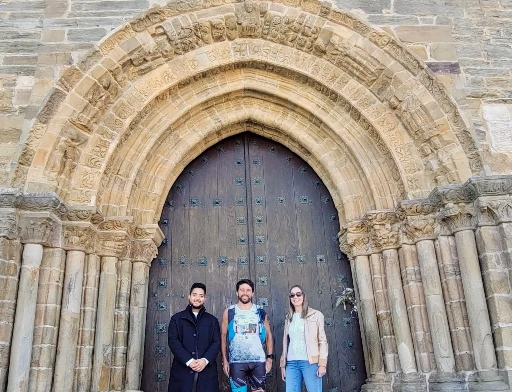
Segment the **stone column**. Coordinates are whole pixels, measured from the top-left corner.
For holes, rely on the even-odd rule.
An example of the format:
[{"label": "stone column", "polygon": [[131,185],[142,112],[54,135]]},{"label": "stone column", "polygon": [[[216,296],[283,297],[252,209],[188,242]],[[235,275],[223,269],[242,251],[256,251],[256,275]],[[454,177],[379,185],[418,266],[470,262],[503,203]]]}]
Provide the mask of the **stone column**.
[{"label": "stone column", "polygon": [[455,362],[457,371],[471,371],[474,367],[474,361],[471,344],[471,335],[469,326],[460,270],[456,249],[455,240],[453,236],[440,235],[437,240],[436,249],[444,297],[454,352]]},{"label": "stone column", "polygon": [[112,365],[110,379],[110,390],[121,391],[124,387],[125,380],[126,360],[128,332],[130,292],[131,282],[132,262],[128,259],[118,260],[117,272],[118,270],[116,297],[114,332],[114,342],[112,354]]},{"label": "stone column", "polygon": [[478,227],[475,233],[487,300],[490,311],[491,326],[493,331],[497,355],[498,367],[509,373],[508,379],[512,381],[512,370],[504,370],[512,368],[512,311],[512,280],[509,275],[512,268],[512,258],[508,251],[507,241],[512,233],[507,229],[511,227],[512,217],[512,196],[493,196],[491,197],[480,197],[477,201]]},{"label": "stone column", "polygon": [[82,222],[66,222],[63,226],[64,247],[67,251],[64,282],[65,289],[62,300],[62,308],[60,316],[60,326],[54,377],[53,382],[53,390],[58,391],[68,389],[73,385],[75,364],[79,334],[82,293],[86,253],[91,253],[93,249],[95,232],[90,223]]},{"label": "stone column", "polygon": [[420,370],[427,373],[435,368],[435,363],[433,355],[433,349],[430,328],[428,324],[428,319],[426,305],[418,259],[418,256],[415,245],[403,244],[399,251],[399,256],[405,296],[409,316],[411,323],[412,334],[417,361],[417,365]]},{"label": "stone column", "polygon": [[496,384],[502,381],[495,370],[497,366],[491,327],[480,267],[474,232],[476,224],[474,207],[464,204],[448,205],[442,212],[440,217],[454,234],[458,256],[461,261],[460,266],[463,288],[466,299],[467,308],[476,368],[478,372],[474,384],[470,386],[474,390],[500,390]]},{"label": "stone column", "polygon": [[22,237],[24,245],[16,306],[16,311],[11,346],[7,392],[15,392],[28,391],[33,339],[39,277],[39,269],[43,255],[43,245],[54,241],[52,237],[55,233],[56,221],[52,213],[34,213],[20,217],[20,224],[22,228]]},{"label": "stone column", "polygon": [[368,377],[362,388],[363,391],[390,391],[390,379],[385,373],[378,322],[370,268],[370,264],[369,255],[363,254],[368,252],[369,237],[368,230],[364,222],[358,221],[350,224],[340,232],[340,249],[351,258],[351,264],[353,271],[354,280],[358,295],[358,306],[361,324],[365,345],[365,355]]},{"label": "stone column", "polygon": [[434,244],[432,240],[427,239],[417,242],[418,256],[425,293],[428,316],[432,332],[432,337],[437,368],[439,372],[446,373],[454,373],[454,362],[453,351],[444,301]]},{"label": "stone column", "polygon": [[398,353],[391,317],[390,307],[386,290],[385,275],[382,263],[382,254],[373,252],[370,256],[370,268],[372,279],[377,317],[378,321],[384,354],[385,367],[387,373],[394,373],[400,371],[400,365],[398,359]]},{"label": "stone column", "polygon": [[372,239],[378,248],[382,249],[382,258],[386,279],[388,296],[393,326],[401,369],[404,374],[409,374],[417,372],[413,343],[412,339],[400,270],[398,254],[397,248],[399,247],[398,234],[398,220],[397,215],[393,212],[376,212],[365,215],[368,223],[372,228]]},{"label": "stone column", "polygon": [[105,392],[110,390],[110,380],[112,373],[113,359],[114,335],[118,274],[118,260],[126,258],[130,243],[128,232],[133,230],[130,221],[107,220],[99,225],[98,242],[98,253],[102,255],[98,297],[95,340],[94,345],[91,388],[91,392]]},{"label": "stone column", "polygon": [[85,259],[85,252],[80,250],[67,250],[64,284],[66,288],[63,294],[58,347],[53,384],[53,390],[57,391],[64,390],[73,384],[73,376],[78,339],[80,314],[83,278]]},{"label": "stone column", "polygon": [[0,318],[2,325],[0,331],[0,373],[0,391],[5,391],[9,364],[10,345],[15,314],[17,290],[21,263],[22,245],[19,238],[17,218],[14,209],[0,209],[0,288],[0,300],[2,304],[0,308]]},{"label": "stone column", "polygon": [[430,375],[429,382],[431,391],[444,390],[454,391],[464,389],[464,381],[455,375],[455,362],[447,313],[444,300],[441,280],[434,241],[439,231],[436,219],[437,207],[425,200],[419,201],[402,202],[401,206],[406,214],[403,223],[405,238],[409,241],[416,244],[414,254],[421,272],[421,283],[424,295],[427,312],[429,334],[431,338],[435,360],[435,366],[431,370],[437,369],[436,373]]},{"label": "stone column", "polygon": [[116,265],[118,260],[117,257],[107,256],[101,257],[101,271],[100,275],[98,299],[95,341],[93,355],[92,380],[91,391],[96,392],[104,392],[109,391],[109,386],[112,356],[112,351],[114,327],[115,300],[116,296],[117,272]]},{"label": "stone column", "polygon": [[390,301],[390,306],[392,319],[401,367],[404,373],[415,373],[417,370],[416,366],[412,339],[407,312],[404,293],[400,274],[398,254],[397,249],[386,249],[382,251],[383,264],[386,272],[388,297]]},{"label": "stone column", "polygon": [[73,389],[77,392],[86,392],[90,391],[92,368],[92,363],[96,320],[96,314],[98,298],[98,290],[100,270],[100,257],[94,254],[91,254],[86,257],[86,264],[84,279],[81,311],[80,330],[77,351],[77,356],[75,368],[74,385]]},{"label": "stone column", "polygon": [[126,391],[136,391],[140,390],[141,377],[144,353],[144,342],[146,318],[149,277],[149,267],[152,260],[156,257],[158,249],[152,240],[147,240],[143,241],[133,241],[131,249],[131,258],[133,262],[131,288],[130,311],[127,360],[126,367]]},{"label": "stone column", "polygon": [[60,248],[53,248],[45,247],[43,253],[43,258],[41,263],[34,330],[34,336],[32,348],[31,370],[29,380],[29,392],[45,392],[51,390],[56,355],[57,343],[59,331],[59,317],[61,309],[61,304],[65,262],[65,251]]}]

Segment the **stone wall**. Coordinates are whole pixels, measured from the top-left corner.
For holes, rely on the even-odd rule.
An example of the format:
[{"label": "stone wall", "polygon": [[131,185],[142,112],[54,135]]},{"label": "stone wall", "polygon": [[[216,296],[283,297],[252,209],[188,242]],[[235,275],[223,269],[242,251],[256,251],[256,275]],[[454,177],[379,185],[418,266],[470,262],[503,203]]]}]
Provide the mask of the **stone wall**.
[{"label": "stone wall", "polygon": [[[510,41],[512,34],[512,13],[510,0],[494,0],[483,2],[476,0],[435,1],[395,0],[335,0],[336,6],[353,12],[375,26],[379,26],[400,40],[429,65],[448,88],[463,109],[478,141],[485,161],[487,174],[508,173],[512,168],[511,157],[512,145],[512,78],[510,67],[512,52]],[[39,0],[21,1],[5,0],[0,5],[0,185],[8,186],[20,150],[18,142],[26,140],[30,121],[40,108],[54,83],[67,67],[77,62],[114,29],[144,11],[165,1],[130,0],[102,1],[58,0]]]}]

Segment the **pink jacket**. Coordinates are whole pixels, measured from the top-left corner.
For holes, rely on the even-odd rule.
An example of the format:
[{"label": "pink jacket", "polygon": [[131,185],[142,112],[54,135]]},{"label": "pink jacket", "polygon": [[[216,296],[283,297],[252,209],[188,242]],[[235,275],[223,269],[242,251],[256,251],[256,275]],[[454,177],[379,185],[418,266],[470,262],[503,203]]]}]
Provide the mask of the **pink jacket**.
[{"label": "pink jacket", "polygon": [[[309,362],[310,364],[317,363],[321,366],[326,366],[328,354],[328,345],[324,328],[324,316],[320,311],[313,309],[309,306],[307,315],[304,321],[304,329],[306,341],[306,349]],[[283,339],[283,350],[280,361],[280,367],[286,367],[286,362],[288,345],[289,341],[288,336],[289,325],[291,320],[289,314],[286,314]]]}]

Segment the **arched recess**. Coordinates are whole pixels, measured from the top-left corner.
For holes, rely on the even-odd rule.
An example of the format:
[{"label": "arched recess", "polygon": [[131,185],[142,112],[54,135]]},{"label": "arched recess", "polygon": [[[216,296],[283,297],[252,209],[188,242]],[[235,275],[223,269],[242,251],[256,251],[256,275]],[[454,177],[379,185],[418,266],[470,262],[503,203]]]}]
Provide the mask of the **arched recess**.
[{"label": "arched recess", "polygon": [[358,219],[369,209],[391,208],[401,199],[425,197],[435,185],[464,181],[482,170],[476,147],[453,99],[415,56],[385,33],[328,4],[310,0],[291,0],[280,2],[220,0],[216,1],[172,1],[165,6],[155,8],[115,31],[79,64],[70,68],[60,80],[37,117],[21,153],[11,184],[27,191],[56,191],[68,204],[96,206],[107,216],[133,216],[139,224],[156,223],[166,193],[181,170],[205,148],[249,125],[256,132],[279,141],[302,157],[315,168],[333,195],[342,221]]}]

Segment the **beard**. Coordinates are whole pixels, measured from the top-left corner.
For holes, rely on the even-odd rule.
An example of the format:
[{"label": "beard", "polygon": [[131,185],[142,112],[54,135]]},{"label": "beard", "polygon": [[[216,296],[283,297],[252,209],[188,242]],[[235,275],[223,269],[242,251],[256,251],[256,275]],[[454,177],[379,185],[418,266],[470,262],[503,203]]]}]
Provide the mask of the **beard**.
[{"label": "beard", "polygon": [[252,297],[246,296],[239,296],[238,298],[240,302],[243,302],[241,303],[246,304],[252,302]]},{"label": "beard", "polygon": [[200,306],[195,306],[194,303],[190,302],[189,303],[193,309],[198,310],[202,308],[203,306],[203,304],[199,305]]}]

